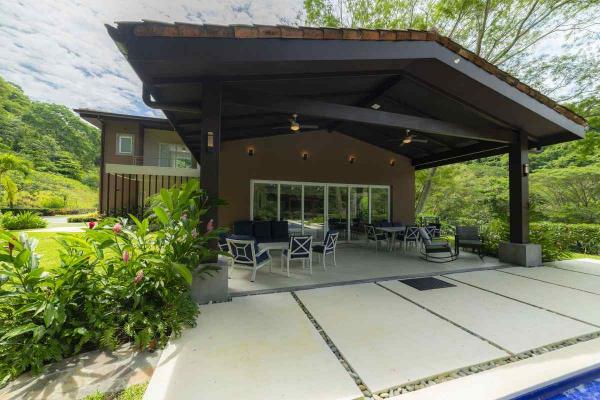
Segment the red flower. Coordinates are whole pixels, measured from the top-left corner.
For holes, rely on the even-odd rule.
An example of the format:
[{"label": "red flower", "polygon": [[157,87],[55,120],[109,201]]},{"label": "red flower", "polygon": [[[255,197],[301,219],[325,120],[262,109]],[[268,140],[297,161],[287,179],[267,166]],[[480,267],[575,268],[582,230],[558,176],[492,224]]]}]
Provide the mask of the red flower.
[{"label": "red flower", "polygon": [[89,221],[88,224],[89,229],[94,229],[94,227],[98,224],[94,221]]},{"label": "red flower", "polygon": [[117,234],[119,234],[122,230],[122,225],[120,223],[116,223],[113,227],[113,232]]},{"label": "red flower", "polygon": [[136,274],[134,278],[134,284],[138,284],[143,280],[144,276],[143,270],[139,270]]},{"label": "red flower", "polygon": [[207,224],[207,228],[206,229],[207,233],[213,231],[214,229],[214,223],[213,219],[210,219]]},{"label": "red flower", "polygon": [[126,264],[129,261],[130,257],[130,255],[128,251],[126,250],[124,250],[122,255],[122,259]]}]

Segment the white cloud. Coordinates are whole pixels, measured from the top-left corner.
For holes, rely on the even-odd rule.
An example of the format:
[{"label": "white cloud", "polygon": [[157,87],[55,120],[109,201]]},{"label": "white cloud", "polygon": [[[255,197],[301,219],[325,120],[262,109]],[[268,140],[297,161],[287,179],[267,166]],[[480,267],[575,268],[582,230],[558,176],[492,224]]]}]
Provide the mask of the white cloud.
[{"label": "white cloud", "polygon": [[2,0],[0,7],[0,76],[22,87],[26,94],[37,100],[63,104],[71,108],[84,107],[115,112],[152,115],[157,112],[145,107],[141,101],[141,82],[108,36],[104,24],[119,21],[157,20],[168,22],[180,22],[226,24],[242,23],[275,24],[294,20],[301,6],[300,0],[174,0],[168,1],[152,0],[130,1],[108,0]]}]

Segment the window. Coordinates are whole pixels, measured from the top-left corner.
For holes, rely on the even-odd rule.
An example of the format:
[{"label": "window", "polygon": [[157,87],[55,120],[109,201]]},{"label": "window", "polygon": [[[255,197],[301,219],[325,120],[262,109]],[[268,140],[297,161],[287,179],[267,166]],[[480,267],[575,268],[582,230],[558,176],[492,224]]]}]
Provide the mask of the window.
[{"label": "window", "polygon": [[117,134],[117,154],[128,155],[133,155],[134,151],[134,139],[133,135],[127,134]]},{"label": "window", "polygon": [[183,168],[192,168],[192,156],[186,146],[180,144],[164,143],[159,143],[159,159],[158,165],[162,167]]}]

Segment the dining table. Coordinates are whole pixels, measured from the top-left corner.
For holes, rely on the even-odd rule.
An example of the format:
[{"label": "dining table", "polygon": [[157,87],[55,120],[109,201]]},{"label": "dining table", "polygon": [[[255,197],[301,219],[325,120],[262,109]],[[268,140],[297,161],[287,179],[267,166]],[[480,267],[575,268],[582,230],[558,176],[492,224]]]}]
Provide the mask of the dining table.
[{"label": "dining table", "polygon": [[396,239],[398,235],[398,233],[402,233],[406,231],[406,226],[390,226],[388,227],[375,227],[376,230],[386,233],[386,235],[388,239],[388,251],[392,251],[395,247]]}]

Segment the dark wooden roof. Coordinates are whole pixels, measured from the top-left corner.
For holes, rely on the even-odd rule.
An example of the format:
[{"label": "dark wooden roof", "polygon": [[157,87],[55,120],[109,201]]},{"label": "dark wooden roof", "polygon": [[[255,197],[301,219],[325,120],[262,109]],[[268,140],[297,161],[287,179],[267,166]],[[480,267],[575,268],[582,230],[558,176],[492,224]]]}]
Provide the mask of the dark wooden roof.
[{"label": "dark wooden roof", "polygon": [[101,120],[127,121],[140,122],[146,126],[157,129],[162,129],[173,130],[173,128],[168,120],[164,118],[160,118],[117,113],[81,108],[72,110],[80,116],[80,117],[98,127]]},{"label": "dark wooden roof", "polygon": [[[119,22],[116,27],[107,26],[109,33],[144,83],[146,104],[162,109],[193,153],[199,145],[198,134],[202,118],[201,94],[203,81],[209,79],[223,81],[222,141],[290,133],[285,127],[292,109],[298,108],[299,122],[341,132],[411,158],[417,169],[507,152],[507,135],[520,131],[527,132],[531,148],[581,138],[587,126],[584,119],[447,38],[433,32],[246,25],[218,26],[214,25],[170,24],[148,22]],[[413,131],[429,142],[400,147],[404,128],[411,126]],[[376,102],[381,113],[375,116],[371,107]],[[353,114],[364,114],[364,118],[356,118]],[[407,119],[412,124],[401,125]]]}]

